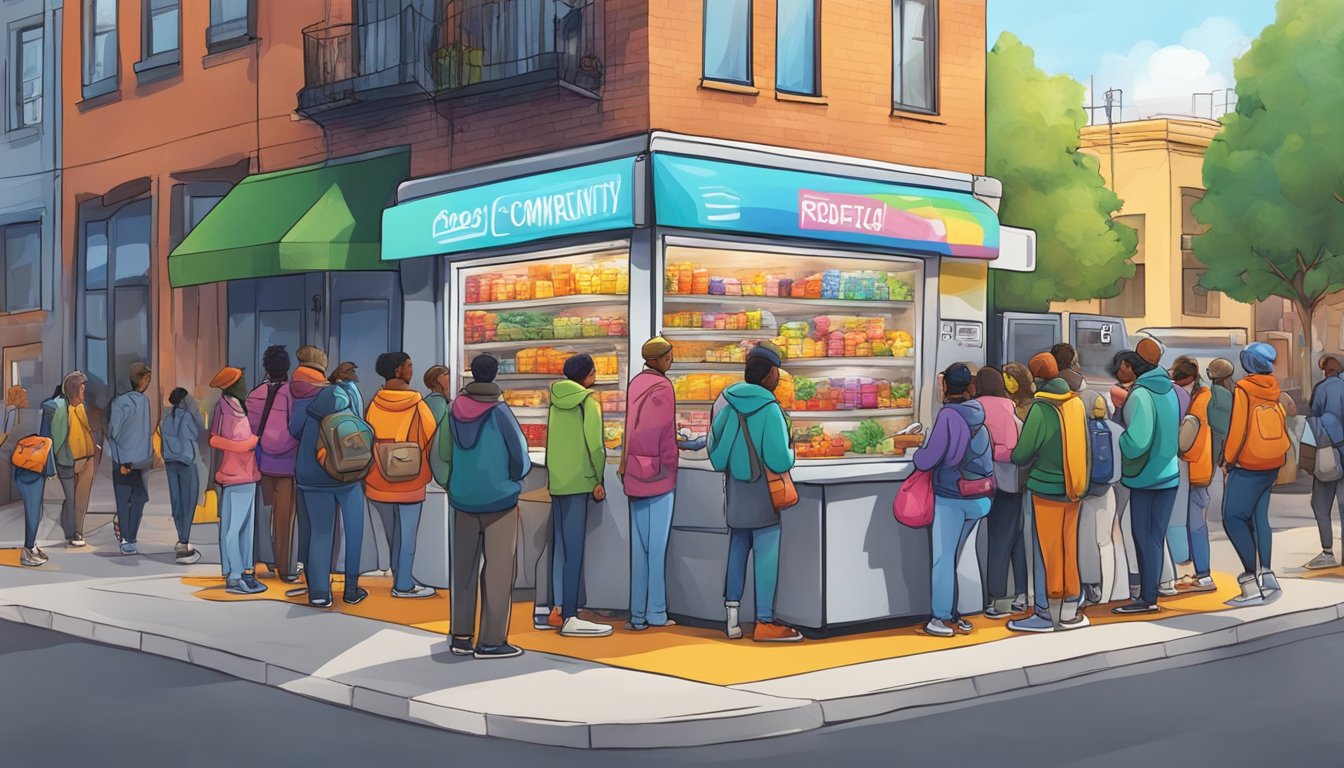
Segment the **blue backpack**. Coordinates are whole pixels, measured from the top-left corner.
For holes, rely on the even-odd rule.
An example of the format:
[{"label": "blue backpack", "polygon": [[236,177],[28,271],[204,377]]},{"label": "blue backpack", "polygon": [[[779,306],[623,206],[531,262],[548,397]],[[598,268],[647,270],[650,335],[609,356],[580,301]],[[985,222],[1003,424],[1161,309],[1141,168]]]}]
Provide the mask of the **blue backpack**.
[{"label": "blue backpack", "polygon": [[1094,418],[1088,417],[1087,422],[1087,433],[1091,456],[1091,469],[1087,497],[1095,497],[1104,495],[1106,491],[1120,479],[1120,468],[1116,453],[1116,437],[1106,417]]}]

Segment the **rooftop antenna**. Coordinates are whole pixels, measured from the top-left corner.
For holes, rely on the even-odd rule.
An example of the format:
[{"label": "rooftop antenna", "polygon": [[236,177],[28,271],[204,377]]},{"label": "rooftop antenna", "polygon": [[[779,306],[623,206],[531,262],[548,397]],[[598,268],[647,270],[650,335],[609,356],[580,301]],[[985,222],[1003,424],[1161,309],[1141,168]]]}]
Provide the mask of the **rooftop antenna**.
[{"label": "rooftop antenna", "polygon": [[1110,176],[1112,192],[1117,190],[1117,182],[1115,172],[1114,123],[1118,117],[1122,120],[1123,110],[1123,90],[1111,88],[1104,92],[1105,110],[1108,127]]}]

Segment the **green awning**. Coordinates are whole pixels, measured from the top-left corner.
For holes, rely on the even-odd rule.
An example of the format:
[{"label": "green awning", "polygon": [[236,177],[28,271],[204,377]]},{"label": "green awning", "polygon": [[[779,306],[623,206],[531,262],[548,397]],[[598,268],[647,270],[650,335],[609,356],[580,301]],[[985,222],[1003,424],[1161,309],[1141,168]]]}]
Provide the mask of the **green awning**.
[{"label": "green awning", "polygon": [[408,150],[400,149],[248,177],[231,190],[171,254],[168,261],[170,285],[179,287],[223,281],[318,271],[386,270],[397,265],[380,260],[382,210],[393,203],[397,185],[409,176],[410,158]]}]

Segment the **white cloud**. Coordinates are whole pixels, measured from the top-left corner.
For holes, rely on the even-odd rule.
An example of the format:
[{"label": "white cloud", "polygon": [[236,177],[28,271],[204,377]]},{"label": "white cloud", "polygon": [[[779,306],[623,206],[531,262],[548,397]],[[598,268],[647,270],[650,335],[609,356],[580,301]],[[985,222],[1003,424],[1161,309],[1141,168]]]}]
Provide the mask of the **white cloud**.
[{"label": "white cloud", "polygon": [[[1188,114],[1192,112],[1209,116],[1209,99],[1204,97],[1192,105],[1192,95],[1215,92],[1234,87],[1233,61],[1248,49],[1251,41],[1233,20],[1223,17],[1210,17],[1198,26],[1184,32],[1178,45],[1160,46],[1152,40],[1140,41],[1124,54],[1112,52],[1103,55],[1098,65],[1095,80],[1096,102],[1104,103],[1103,94],[1108,89],[1121,89],[1124,106],[1123,119],[1131,120],[1159,113]],[[1216,98],[1220,107],[1223,97],[1220,93]],[[1104,114],[1098,113],[1098,121],[1104,120]],[[1210,116],[1217,116],[1223,110],[1219,109]]]}]

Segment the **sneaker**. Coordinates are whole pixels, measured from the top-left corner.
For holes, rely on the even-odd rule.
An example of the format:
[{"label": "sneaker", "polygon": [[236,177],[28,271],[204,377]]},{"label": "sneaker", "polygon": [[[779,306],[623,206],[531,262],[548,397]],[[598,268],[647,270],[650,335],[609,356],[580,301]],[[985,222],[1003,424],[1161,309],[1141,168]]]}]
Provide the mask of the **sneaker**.
[{"label": "sneaker", "polygon": [[963,618],[958,618],[953,626],[956,631],[961,634],[969,634],[975,629],[971,622]]},{"label": "sneaker", "polygon": [[1010,599],[992,599],[984,614],[986,618],[997,620],[1009,618],[1013,615],[1015,611]]},{"label": "sneaker", "polygon": [[1135,601],[1112,609],[1112,614],[1123,615],[1130,615],[1154,613],[1159,611],[1158,605],[1150,604],[1137,600]]},{"label": "sneaker", "polygon": [[1188,590],[1194,592],[1212,592],[1218,589],[1213,579],[1209,576],[1196,577],[1188,584]]},{"label": "sneaker", "polygon": [[535,631],[545,631],[557,629],[558,627],[550,622],[551,612],[538,613],[534,611],[533,620],[533,626]]},{"label": "sneaker", "polygon": [[357,605],[370,595],[367,590],[363,588],[357,588],[356,592],[352,593],[348,592],[344,593],[342,598],[345,603],[349,605]]},{"label": "sneaker", "polygon": [[1332,552],[1323,551],[1303,566],[1304,568],[1312,570],[1318,570],[1334,568],[1339,566]]},{"label": "sneaker", "polygon": [[1028,609],[1028,597],[1025,595],[1020,595],[1010,604],[1011,611],[1015,613],[1025,613]]},{"label": "sneaker", "polygon": [[1033,613],[1030,617],[1011,621],[1007,624],[1008,629],[1016,632],[1039,633],[1048,633],[1054,631],[1054,623],[1050,616],[1039,613]]},{"label": "sneaker", "polygon": [[435,596],[438,592],[433,588],[421,585],[415,585],[412,590],[406,591],[398,590],[394,588],[391,593],[394,598],[403,598],[412,599],[427,598]]},{"label": "sneaker", "polygon": [[929,622],[923,627],[923,632],[930,635],[937,637],[949,638],[955,636],[955,631],[942,620],[931,618]]},{"label": "sneaker", "polygon": [[613,631],[612,626],[586,621],[575,616],[566,619],[560,630],[560,635],[566,637],[605,637],[611,635]]},{"label": "sneaker", "polygon": [[1084,614],[1078,613],[1072,621],[1065,621],[1061,619],[1060,625],[1061,629],[1068,630],[1077,629],[1090,626],[1090,619]]},{"label": "sneaker", "polygon": [[290,584],[298,583],[300,581],[300,577],[297,573],[293,574],[282,575],[279,577],[281,581],[285,583]]},{"label": "sneaker", "polygon": [[649,629],[649,625],[646,623],[636,624],[628,620],[624,625],[624,629],[628,631],[640,632]]},{"label": "sneaker", "polygon": [[241,579],[245,586],[249,589],[251,593],[256,594],[262,593],[268,590],[266,585],[260,583],[255,574],[251,574],[245,573]]},{"label": "sneaker", "polygon": [[473,655],[476,649],[474,648],[471,637],[465,637],[453,636],[450,641],[450,653],[455,656],[465,657]]},{"label": "sneaker", "polygon": [[35,550],[23,548],[20,554],[20,565],[28,567],[38,567],[44,564],[46,560],[41,559]]},{"label": "sneaker", "polygon": [[68,541],[68,546],[72,548],[81,548],[87,546],[83,535],[77,534]]},{"label": "sneaker", "polygon": [[1168,581],[1159,583],[1158,592],[1159,596],[1168,597],[1173,597],[1179,594],[1176,588],[1174,581]]},{"label": "sneaker", "polygon": [[299,587],[301,588],[290,589],[285,591],[285,597],[290,598],[301,597],[307,595],[308,591],[307,587]]},{"label": "sneaker", "polygon": [[189,547],[184,551],[176,551],[175,562],[181,565],[190,565],[198,562],[201,558],[201,554],[193,548]]},{"label": "sneaker", "polygon": [[122,555],[135,555],[140,553],[135,543],[131,542],[123,542],[120,546],[120,551]]},{"label": "sneaker", "polygon": [[1094,584],[1088,584],[1084,586],[1084,602],[1089,606],[1099,605],[1104,602],[1100,585]]},{"label": "sneaker", "polygon": [[499,659],[515,657],[523,655],[523,650],[507,643],[497,646],[478,646],[474,652],[474,658],[479,660],[486,659]]},{"label": "sneaker", "polygon": [[49,556],[40,548],[35,546],[33,549],[34,553],[43,564],[47,563],[49,560]]},{"label": "sneaker", "polygon": [[329,596],[324,597],[310,598],[308,604],[312,607],[323,609],[327,609],[333,607],[333,599]]},{"label": "sneaker", "polygon": [[248,595],[252,593],[241,579],[230,579],[226,581],[225,592],[231,594]]},{"label": "sneaker", "polygon": [[648,625],[656,628],[668,628],[678,626],[677,622],[669,618],[664,622],[660,624],[654,623]]},{"label": "sneaker", "polygon": [[1281,592],[1281,586],[1275,574],[1271,571],[1267,571],[1259,574],[1258,579],[1263,593],[1267,598],[1277,593]]},{"label": "sneaker", "polygon": [[802,635],[794,628],[774,622],[768,623],[757,622],[754,629],[753,640],[757,642],[797,642],[803,639]]}]

